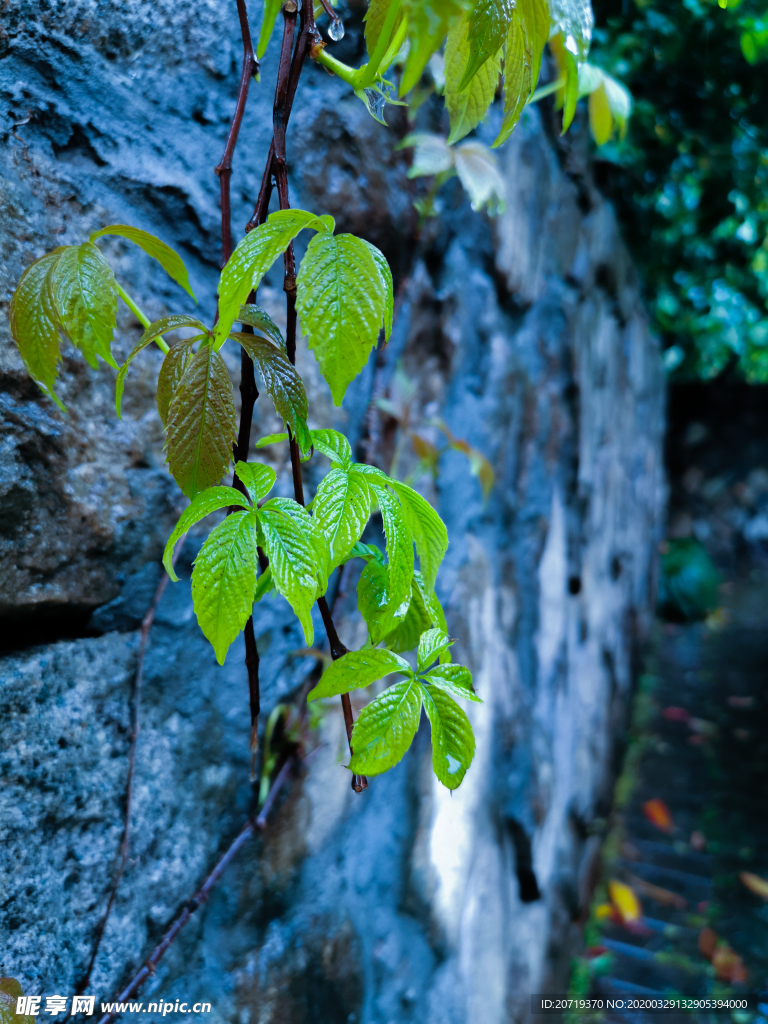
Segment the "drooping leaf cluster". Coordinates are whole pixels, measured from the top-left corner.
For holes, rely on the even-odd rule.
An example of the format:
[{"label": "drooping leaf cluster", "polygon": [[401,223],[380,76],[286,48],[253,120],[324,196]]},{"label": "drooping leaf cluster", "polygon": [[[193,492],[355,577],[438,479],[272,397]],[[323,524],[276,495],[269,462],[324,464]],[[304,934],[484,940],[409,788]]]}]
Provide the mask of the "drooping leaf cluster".
[{"label": "drooping leaf cluster", "polygon": [[628,242],[639,265],[653,324],[664,340],[668,368],[678,376],[711,378],[730,366],[755,383],[768,380],[768,243],[768,130],[765,113],[768,106],[768,28],[763,0],[742,0],[723,9],[712,0],[632,2],[597,0],[598,42],[594,59],[624,80],[636,99],[631,132],[625,141],[604,147],[601,178],[618,208]]}]

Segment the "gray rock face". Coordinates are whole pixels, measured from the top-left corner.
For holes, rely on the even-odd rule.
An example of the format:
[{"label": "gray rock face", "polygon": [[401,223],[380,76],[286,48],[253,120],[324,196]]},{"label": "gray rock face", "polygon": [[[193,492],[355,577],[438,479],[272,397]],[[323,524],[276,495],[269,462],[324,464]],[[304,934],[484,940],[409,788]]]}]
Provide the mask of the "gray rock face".
[{"label": "gray rock face", "polygon": [[[405,760],[358,796],[349,791],[340,710],[332,701],[302,738],[306,759],[263,836],[248,843],[142,991],[142,1000],[211,1001],[215,1020],[270,1024],[426,1022],[439,1024],[495,1024],[524,1017],[531,991],[563,989],[594,847],[589,835],[610,800],[612,743],[631,683],[632,653],[649,620],[664,492],[661,458],[663,383],[657,348],[647,329],[633,272],[609,209],[591,185],[579,140],[559,150],[532,109],[501,154],[509,206],[495,224],[471,212],[457,185],[443,191],[444,213],[417,238],[404,157],[341,84],[311,66],[305,74],[288,141],[295,203],[336,215],[340,230],[358,231],[382,247],[400,274],[394,336],[335,411],[306,351],[299,351],[315,426],[340,425],[377,464],[408,474],[418,459],[392,412],[440,450],[437,477],[418,480],[445,520],[452,543],[438,582],[459,660],[471,667],[483,703],[470,707],[478,753],[461,789],[451,797],[431,776],[429,735],[423,726]],[[62,416],[30,384],[0,319],[2,446],[0,450],[0,608],[11,648],[22,611],[40,646],[9,654],[0,664],[2,974],[20,979],[26,993],[71,993],[85,968],[107,901],[121,833],[138,626],[159,577],[157,557],[179,504],[163,464],[162,431],[151,397],[159,356],[136,360],[121,423],[112,408],[113,370],[91,370],[65,352],[61,391],[70,413]],[[109,14],[89,2],[44,8],[17,0],[4,12],[0,87],[4,99],[0,300],[5,308],[23,267],[55,244],[75,242],[103,223],[128,222],[153,230],[184,253],[204,315],[211,315],[218,260],[217,183],[214,177],[236,92],[238,37],[233,5],[129,2]],[[166,588],[146,657],[129,864],[96,963],[90,990],[106,1000],[137,968],[256,804],[249,774],[247,687],[240,642],[220,669],[196,626],[187,581],[198,538],[189,539],[181,559],[182,582]],[[264,713],[296,694],[314,668],[285,603],[275,599],[257,607]],[[235,160],[234,224],[246,221],[269,141],[274,54],[254,91]],[[117,239],[105,247],[120,279],[152,316],[192,309],[181,292]],[[340,635],[351,648],[363,641],[351,571],[336,602]],[[487,500],[462,451],[450,447],[437,421],[488,458],[496,477]],[[89,615],[91,636],[48,643],[68,614]],[[123,355],[138,338],[138,324],[125,314],[115,348]],[[261,301],[280,317],[279,280],[261,290]],[[257,434],[276,428],[273,411],[258,401]],[[280,487],[289,494],[285,454],[273,450]],[[345,43],[352,60],[360,32],[351,18]],[[314,459],[306,471],[310,492],[320,475]]]}]

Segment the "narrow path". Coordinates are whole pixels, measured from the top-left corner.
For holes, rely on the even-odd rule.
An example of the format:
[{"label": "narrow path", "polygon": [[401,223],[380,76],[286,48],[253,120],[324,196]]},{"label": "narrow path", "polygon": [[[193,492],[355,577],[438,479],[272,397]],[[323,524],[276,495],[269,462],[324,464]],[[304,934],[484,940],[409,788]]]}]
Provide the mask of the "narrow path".
[{"label": "narrow path", "polygon": [[[586,930],[586,955],[576,963],[571,994],[727,996],[768,989],[768,580],[753,572],[751,580],[733,586],[719,624],[658,625],[636,699],[631,734],[610,831],[603,848],[601,873]],[[768,992],[764,1013],[733,1018],[737,1024],[768,1019]],[[637,1022],[636,1014],[607,1015],[608,1020]],[[729,1020],[698,1014],[696,1020]]]}]

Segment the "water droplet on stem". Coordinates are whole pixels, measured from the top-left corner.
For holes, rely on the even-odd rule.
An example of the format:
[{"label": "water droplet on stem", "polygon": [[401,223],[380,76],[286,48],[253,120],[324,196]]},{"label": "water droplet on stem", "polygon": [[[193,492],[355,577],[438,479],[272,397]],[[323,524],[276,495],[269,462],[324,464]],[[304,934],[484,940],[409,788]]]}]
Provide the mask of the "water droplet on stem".
[{"label": "water droplet on stem", "polygon": [[338,17],[331,20],[327,30],[328,37],[335,42],[341,41],[345,35],[344,23]]}]

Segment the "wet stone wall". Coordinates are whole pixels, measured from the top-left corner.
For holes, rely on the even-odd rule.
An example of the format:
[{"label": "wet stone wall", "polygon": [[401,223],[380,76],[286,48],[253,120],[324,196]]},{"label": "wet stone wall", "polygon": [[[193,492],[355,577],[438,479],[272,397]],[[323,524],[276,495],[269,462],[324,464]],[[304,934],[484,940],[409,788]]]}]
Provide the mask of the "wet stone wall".
[{"label": "wet stone wall", "polygon": [[[558,143],[545,110],[531,109],[499,156],[508,192],[507,210],[495,223],[471,211],[456,182],[441,193],[442,215],[419,233],[405,155],[394,148],[407,126],[397,110],[389,130],[375,123],[343,84],[312,65],[303,76],[288,138],[294,204],[335,215],[339,229],[360,233],[385,250],[396,274],[396,322],[392,340],[351,387],[342,409],[336,411],[302,344],[298,363],[308,382],[311,425],[343,428],[369,460],[407,474],[416,459],[387,410],[406,408],[425,438],[439,442],[436,418],[489,458],[496,480],[487,501],[460,451],[441,454],[437,477],[418,482],[446,521],[452,542],[438,582],[459,659],[471,667],[483,703],[470,708],[479,752],[462,788],[452,796],[431,777],[429,735],[422,729],[405,760],[358,797],[348,788],[340,710],[329,706],[306,741],[312,754],[278,806],[268,832],[245,847],[144,989],[143,997],[212,1001],[214,1020],[250,1024],[499,1023],[523,1017],[531,991],[563,988],[588,880],[594,831],[610,797],[614,743],[631,684],[633,653],[649,622],[664,491],[662,465],[663,383],[656,343],[649,334],[633,272],[610,209],[591,185],[583,136]],[[109,892],[121,833],[139,623],[160,578],[159,554],[182,504],[164,466],[161,426],[152,400],[160,353],[148,350],[132,367],[121,422],[113,410],[114,371],[89,369],[71,350],[62,354],[62,415],[26,377],[0,315],[0,796],[0,974],[20,979],[26,993],[71,993],[86,967]],[[239,36],[232,2],[75,1],[59,5],[9,0],[0,18],[0,305],[4,314],[17,277],[33,258],[111,221],[146,227],[177,247],[187,261],[204,318],[213,310],[219,255],[216,177],[239,77]],[[91,990],[105,1000],[137,968],[255,805],[249,777],[247,686],[240,642],[220,669],[195,624],[187,580],[202,535],[190,537],[180,559],[182,582],[166,588],[147,650],[129,861],[93,973]],[[264,714],[296,693],[314,666],[284,602],[258,606]],[[233,181],[234,225],[247,221],[269,143],[275,58],[268,53],[243,125]],[[152,318],[192,306],[145,256],[115,238],[103,244],[118,275]],[[363,642],[351,572],[336,601],[340,635],[350,648]],[[341,58],[360,57],[360,12],[348,9]],[[141,327],[122,312],[115,347],[119,360],[136,343]],[[277,276],[260,290],[260,301],[280,319],[282,294]],[[259,399],[254,434],[277,429],[274,411]],[[285,452],[273,458],[282,494],[291,492]],[[419,126],[439,129],[439,113],[426,105]],[[309,463],[307,487],[317,484],[318,470]],[[226,356],[237,384],[238,356]]]}]

